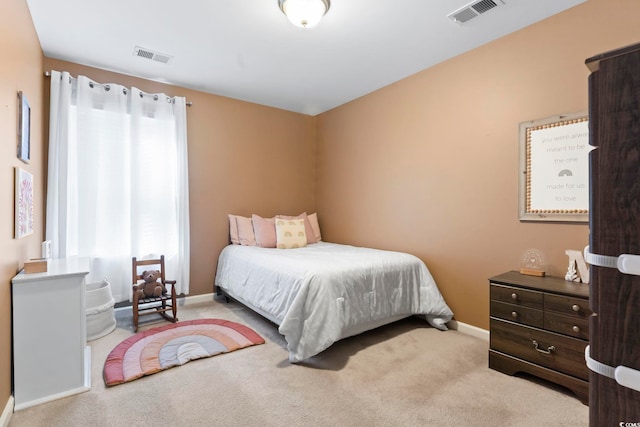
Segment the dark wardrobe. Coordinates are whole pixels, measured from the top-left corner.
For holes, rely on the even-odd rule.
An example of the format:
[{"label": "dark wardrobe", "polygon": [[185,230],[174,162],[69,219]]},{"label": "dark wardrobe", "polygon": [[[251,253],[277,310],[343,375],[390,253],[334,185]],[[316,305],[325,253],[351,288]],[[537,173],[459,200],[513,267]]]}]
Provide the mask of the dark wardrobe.
[{"label": "dark wardrobe", "polygon": [[640,267],[640,43],[589,58],[586,63],[591,73],[589,77],[589,108],[590,144],[595,147],[590,153],[590,217],[589,256],[591,265],[590,302],[593,315],[590,320],[589,352],[587,359],[590,370],[589,412],[591,426],[640,426],[640,391],[634,389],[634,382],[640,390],[640,276],[635,263]]}]

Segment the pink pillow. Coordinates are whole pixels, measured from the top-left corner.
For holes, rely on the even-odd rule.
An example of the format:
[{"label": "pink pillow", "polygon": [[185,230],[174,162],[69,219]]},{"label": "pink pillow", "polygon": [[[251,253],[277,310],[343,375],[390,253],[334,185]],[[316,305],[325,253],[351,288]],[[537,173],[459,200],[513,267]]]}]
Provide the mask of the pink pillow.
[{"label": "pink pillow", "polygon": [[240,216],[236,216],[236,220],[238,229],[238,235],[239,241],[241,245],[250,246],[256,246],[256,242],[253,228],[252,219],[250,218]]},{"label": "pink pillow", "polygon": [[263,218],[255,214],[252,215],[252,220],[257,246],[265,248],[275,248],[277,242],[276,233],[275,218]]},{"label": "pink pillow", "polygon": [[304,220],[306,239],[307,237],[307,244],[317,243],[317,240],[306,212],[296,216],[277,215],[276,218],[287,219],[302,219]]},{"label": "pink pillow", "polygon": [[313,213],[313,214],[308,215],[308,217],[311,227],[312,228],[317,241],[322,241],[320,229],[318,220],[317,213]]},{"label": "pink pillow", "polygon": [[228,213],[230,239],[231,243],[236,245],[240,244],[238,233],[238,228],[237,223],[236,216]]}]

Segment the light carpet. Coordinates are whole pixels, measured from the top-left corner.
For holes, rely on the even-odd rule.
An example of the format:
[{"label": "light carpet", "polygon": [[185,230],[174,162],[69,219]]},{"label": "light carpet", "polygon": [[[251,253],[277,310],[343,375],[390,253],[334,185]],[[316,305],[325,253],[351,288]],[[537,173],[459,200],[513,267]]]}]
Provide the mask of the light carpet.
[{"label": "light carpet", "polygon": [[387,426],[489,427],[558,426],[579,427],[588,425],[588,407],[565,390],[527,378],[509,376],[488,368],[488,342],[453,330],[442,332],[430,327],[422,319],[410,318],[340,341],[303,364],[289,364],[285,340],[278,334],[276,326],[235,303],[210,302],[179,307],[180,319],[219,318],[246,324],[266,339],[266,344],[199,360],[120,386],[106,388],[102,378],[102,368],[106,357],[116,344],[132,334],[130,312],[117,312],[118,326],[114,332],[90,343],[92,351],[92,389],[87,392],[13,413],[9,427],[140,426],[251,426],[268,427],[291,426]]}]

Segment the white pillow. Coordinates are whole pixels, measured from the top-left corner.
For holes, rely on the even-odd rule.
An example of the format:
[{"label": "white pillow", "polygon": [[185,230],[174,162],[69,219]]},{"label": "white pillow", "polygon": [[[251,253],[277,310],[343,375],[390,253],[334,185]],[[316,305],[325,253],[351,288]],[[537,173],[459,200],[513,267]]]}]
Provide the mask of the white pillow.
[{"label": "white pillow", "polygon": [[305,224],[304,219],[282,219],[278,218],[275,220],[276,232],[276,247],[280,249],[288,249],[305,247],[307,243],[307,237],[305,231]]},{"label": "white pillow", "polygon": [[305,211],[298,216],[276,215],[276,218],[287,219],[303,219],[305,223],[305,233],[307,237],[307,244],[317,243],[317,240],[309,219]]}]

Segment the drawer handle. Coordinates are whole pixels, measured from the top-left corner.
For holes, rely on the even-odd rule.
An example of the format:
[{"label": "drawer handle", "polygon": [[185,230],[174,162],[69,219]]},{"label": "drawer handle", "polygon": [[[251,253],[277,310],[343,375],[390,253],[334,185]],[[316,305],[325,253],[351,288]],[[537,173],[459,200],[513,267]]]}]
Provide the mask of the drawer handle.
[{"label": "drawer handle", "polygon": [[512,293],[511,296],[511,297],[513,300],[517,300],[518,298],[518,297],[516,293]]},{"label": "drawer handle", "polygon": [[518,318],[518,313],[515,311],[514,310],[511,314],[511,315],[514,319],[517,318]]},{"label": "drawer handle", "polygon": [[573,307],[571,307],[574,312],[579,312],[581,309],[579,305],[575,304],[573,305],[571,306]]},{"label": "drawer handle", "polygon": [[547,350],[546,350],[539,348],[539,345],[537,341],[533,339],[532,343],[536,351],[537,351],[544,354],[550,354],[556,350],[555,346],[551,346],[547,347]]},{"label": "drawer handle", "polygon": [[573,332],[578,333],[580,332],[580,328],[578,326],[574,325],[572,328]]}]

